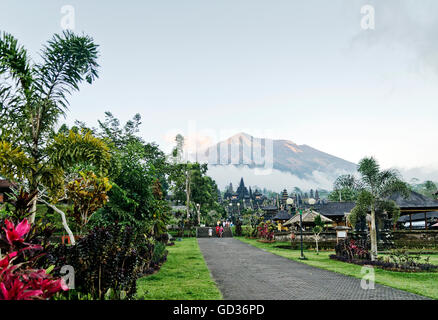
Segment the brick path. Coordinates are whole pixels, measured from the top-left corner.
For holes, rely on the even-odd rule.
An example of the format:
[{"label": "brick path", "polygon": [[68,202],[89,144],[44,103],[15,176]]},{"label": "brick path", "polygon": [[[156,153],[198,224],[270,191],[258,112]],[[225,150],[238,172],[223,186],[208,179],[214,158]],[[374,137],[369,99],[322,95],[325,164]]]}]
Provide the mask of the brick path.
[{"label": "brick path", "polygon": [[340,299],[355,300],[361,300],[426,299],[421,296],[385,286],[376,284],[374,290],[365,290],[361,288],[359,279],[310,266],[278,256],[232,238],[199,238],[198,243],[210,271],[225,299],[234,300],[238,299],[247,300],[305,300],[309,299],[328,300]]}]

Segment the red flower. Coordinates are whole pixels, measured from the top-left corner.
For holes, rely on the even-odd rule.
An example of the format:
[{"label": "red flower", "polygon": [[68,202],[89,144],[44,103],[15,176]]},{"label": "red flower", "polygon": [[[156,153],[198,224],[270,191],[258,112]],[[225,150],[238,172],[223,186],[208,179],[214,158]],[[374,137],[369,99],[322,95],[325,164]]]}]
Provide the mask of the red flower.
[{"label": "red flower", "polygon": [[9,266],[9,263],[13,257],[14,258],[17,254],[17,252],[13,252],[9,254],[8,254],[2,259],[0,261],[0,274],[2,270]]},{"label": "red flower", "polygon": [[[43,249],[40,245],[36,245],[24,243],[24,237],[30,230],[30,223],[25,219],[15,227],[11,221],[5,219],[5,228],[3,228],[6,234],[6,239],[10,246],[9,253],[0,258],[0,300],[18,300],[41,299],[48,299],[61,290],[69,290],[62,278],[54,278],[43,269],[36,270],[31,268],[27,265],[22,263],[16,264],[13,263],[14,258],[27,250],[39,250]],[[17,251],[13,251],[14,244],[18,242],[28,246]]]},{"label": "red flower", "polygon": [[17,277],[8,281],[7,286],[4,282],[0,283],[0,287],[2,296],[3,296],[1,300],[27,300],[33,297],[38,297],[44,293],[40,290],[28,290],[28,285],[23,284]]},{"label": "red flower", "polygon": [[4,229],[6,233],[6,237],[9,242],[12,246],[14,241],[23,242],[24,240],[22,237],[28,233],[31,227],[27,219],[24,219],[23,221],[19,223],[16,228],[14,225],[11,221],[7,220],[5,220],[5,222],[6,228],[2,228]]}]

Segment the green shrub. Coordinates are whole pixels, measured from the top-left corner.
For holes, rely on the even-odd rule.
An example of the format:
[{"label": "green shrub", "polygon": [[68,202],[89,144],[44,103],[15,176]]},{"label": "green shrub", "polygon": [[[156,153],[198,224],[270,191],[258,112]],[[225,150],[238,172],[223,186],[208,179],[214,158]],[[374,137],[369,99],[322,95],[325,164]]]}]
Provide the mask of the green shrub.
[{"label": "green shrub", "polygon": [[242,235],[246,237],[255,237],[256,233],[257,233],[257,229],[252,227],[253,226],[248,225],[244,225],[243,227],[242,225]]},{"label": "green shrub", "polygon": [[137,232],[132,228],[115,224],[105,227],[95,228],[86,235],[80,238],[75,246],[62,245],[52,248],[46,257],[48,265],[56,265],[55,272],[56,274],[63,265],[70,265],[74,267],[75,283],[75,292],[70,293],[69,298],[81,298],[88,297],[93,299],[122,298],[132,298],[136,292],[136,279],[149,271],[151,259],[154,252],[153,239]]},{"label": "green shrub", "polygon": [[153,253],[151,262],[155,265],[158,265],[165,261],[168,252],[164,243],[162,242],[156,242]]}]

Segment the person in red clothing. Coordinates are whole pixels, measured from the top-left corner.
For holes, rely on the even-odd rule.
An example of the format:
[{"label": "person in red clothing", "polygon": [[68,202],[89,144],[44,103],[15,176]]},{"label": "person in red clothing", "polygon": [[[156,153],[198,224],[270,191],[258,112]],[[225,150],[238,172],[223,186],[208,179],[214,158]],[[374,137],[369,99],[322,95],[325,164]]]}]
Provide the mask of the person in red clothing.
[{"label": "person in red clothing", "polygon": [[220,229],[218,224],[216,227],[216,236],[220,237],[219,236],[219,231]]}]

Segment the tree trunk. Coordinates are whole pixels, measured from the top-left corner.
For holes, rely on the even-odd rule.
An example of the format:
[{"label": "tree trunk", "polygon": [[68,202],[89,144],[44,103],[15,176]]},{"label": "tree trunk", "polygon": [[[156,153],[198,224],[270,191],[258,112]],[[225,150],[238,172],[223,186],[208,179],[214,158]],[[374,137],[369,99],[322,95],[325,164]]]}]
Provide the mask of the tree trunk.
[{"label": "tree trunk", "polygon": [[317,234],[315,235],[316,249],[316,253],[318,256],[319,252],[318,242],[319,240],[319,234]]},{"label": "tree trunk", "polygon": [[376,229],[375,216],[374,199],[373,202],[371,205],[371,226],[370,230],[371,250],[371,260],[374,261],[377,259],[377,238]]},{"label": "tree trunk", "polygon": [[67,223],[66,217],[64,212],[59,209],[55,206],[41,199],[40,201],[42,202],[51,208],[56,212],[57,212],[61,215],[62,221],[62,223],[70,239],[71,244],[74,245],[75,245],[75,239],[73,234]]},{"label": "tree trunk", "polygon": [[30,224],[33,224],[35,221],[37,208],[38,194],[37,194],[32,201],[32,206],[30,214]]}]

